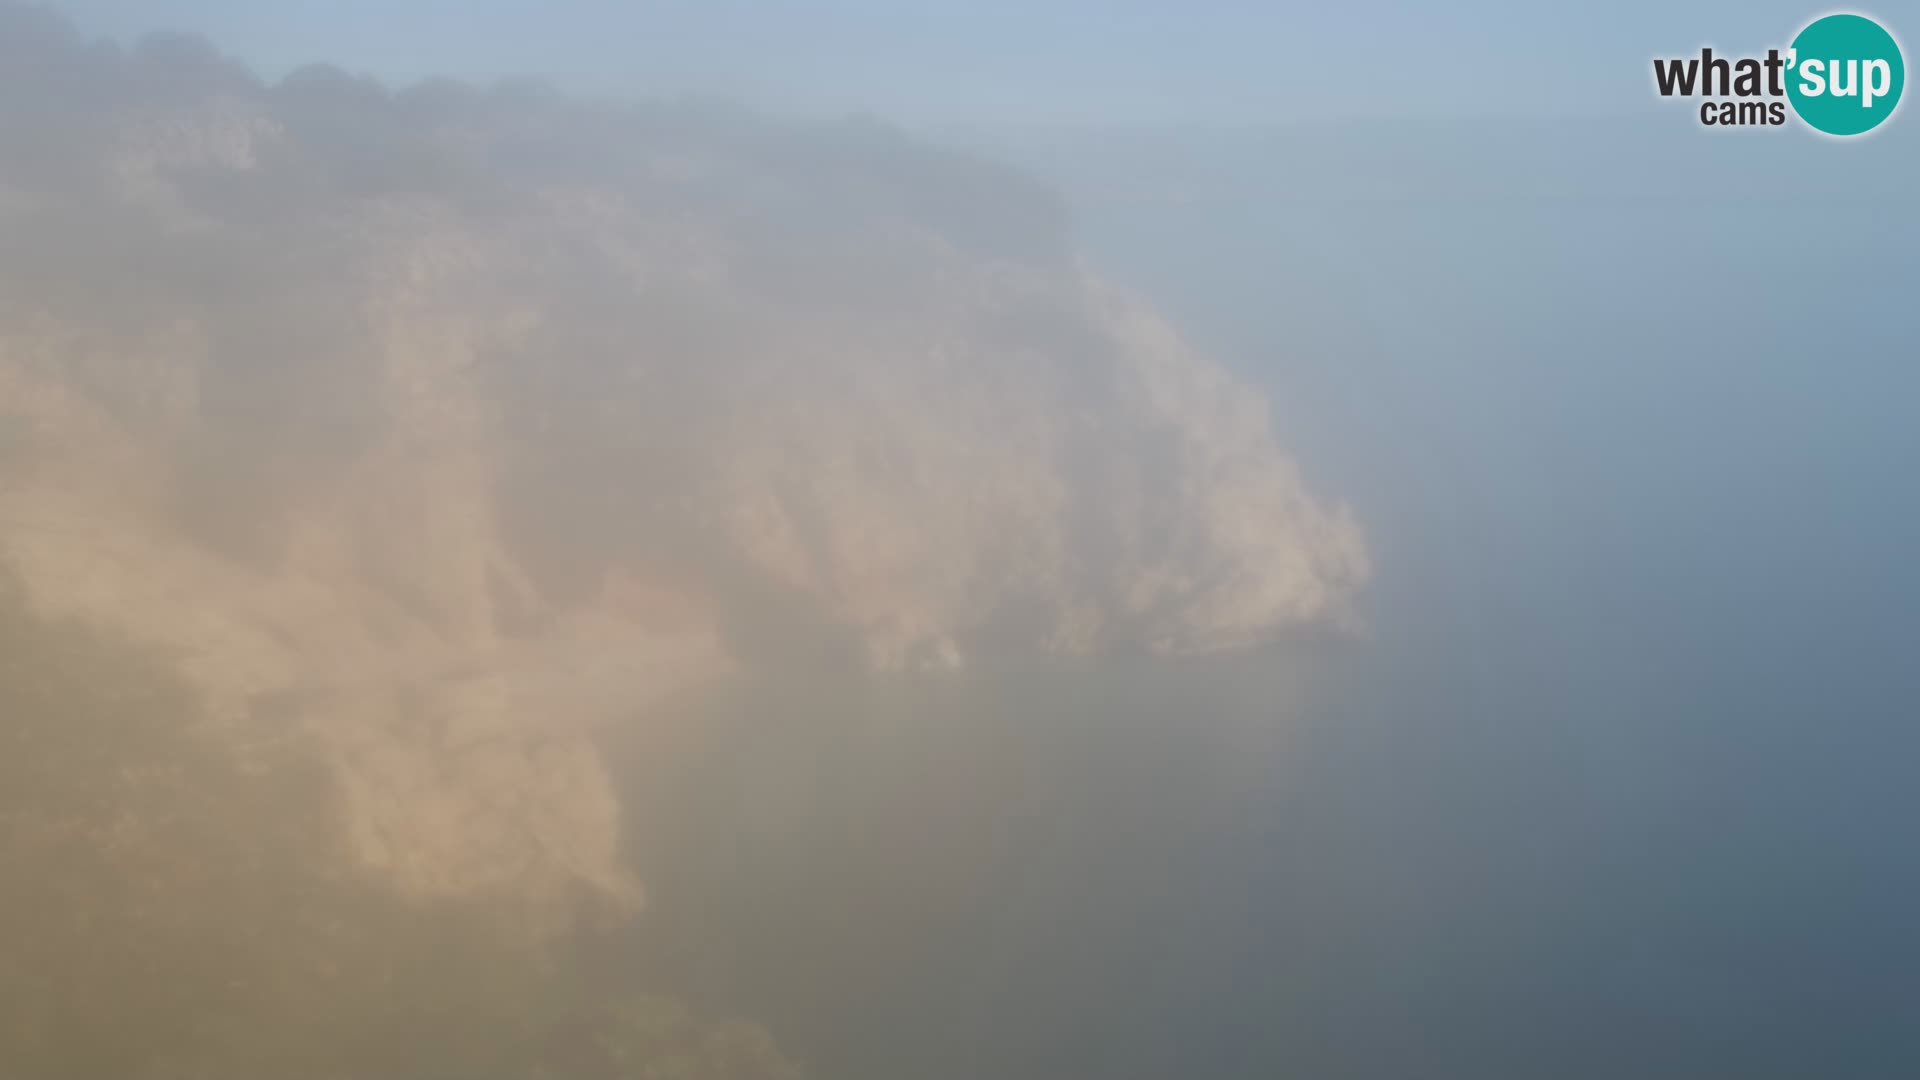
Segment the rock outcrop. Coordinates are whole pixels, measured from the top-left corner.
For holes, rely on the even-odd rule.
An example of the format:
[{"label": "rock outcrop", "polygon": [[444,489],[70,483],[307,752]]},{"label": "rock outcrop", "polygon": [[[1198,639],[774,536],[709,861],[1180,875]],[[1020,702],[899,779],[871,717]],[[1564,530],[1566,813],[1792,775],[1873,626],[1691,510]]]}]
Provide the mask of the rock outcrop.
[{"label": "rock outcrop", "polygon": [[860,125],[783,126],[722,110],[576,103],[539,90],[431,84],[399,92],[316,68],[269,87],[195,42],[160,38],[128,53],[82,42],[58,24],[13,12],[0,39],[0,553],[37,607],[168,649],[236,748],[308,738],[334,763],[353,851],[407,894],[511,896],[546,924],[577,918],[582,897],[620,912],[639,903],[639,887],[620,859],[617,805],[593,742],[596,724],[640,722],[663,698],[737,667],[799,656],[878,668],[954,668],[1009,653],[1174,652],[1243,646],[1285,626],[1343,624],[1368,565],[1355,523],[1314,499],[1274,439],[1260,395],[1188,350],[1152,312],[1081,266],[1053,199],[1021,178]]}]

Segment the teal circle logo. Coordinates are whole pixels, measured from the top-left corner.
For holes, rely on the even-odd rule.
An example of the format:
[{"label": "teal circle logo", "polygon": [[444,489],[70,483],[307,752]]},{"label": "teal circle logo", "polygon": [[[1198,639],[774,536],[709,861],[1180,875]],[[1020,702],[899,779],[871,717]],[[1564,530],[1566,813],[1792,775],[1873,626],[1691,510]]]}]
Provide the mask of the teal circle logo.
[{"label": "teal circle logo", "polygon": [[1854,136],[1870,131],[1892,114],[1900,99],[1904,85],[1904,63],[1897,43],[1889,32],[1871,19],[1855,14],[1832,14],[1816,20],[1804,28],[1792,42],[1787,93],[1793,109],[1807,125],[1832,136]]}]

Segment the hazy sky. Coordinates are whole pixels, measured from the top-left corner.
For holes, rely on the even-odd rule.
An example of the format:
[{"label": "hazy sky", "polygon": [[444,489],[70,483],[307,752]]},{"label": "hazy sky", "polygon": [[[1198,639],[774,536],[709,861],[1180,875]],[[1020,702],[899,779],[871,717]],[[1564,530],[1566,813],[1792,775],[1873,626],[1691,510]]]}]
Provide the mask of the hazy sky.
[{"label": "hazy sky", "polygon": [[918,2],[740,3],[491,0],[280,4],[229,0],[66,0],[57,4],[88,30],[125,36],[156,27],[214,31],[224,47],[274,74],[317,59],[403,81],[441,73],[478,78],[535,73],[590,90],[722,93],[799,110],[866,110],[909,124],[1091,123],[1286,124],[1353,115],[1609,112],[1648,105],[1646,59],[1711,43],[1729,49],[1783,44],[1819,7],[1787,0],[1707,0],[1679,5],[1648,0],[1589,5],[1539,4],[1508,0],[1461,5],[1374,2],[1301,4],[966,0]]}]

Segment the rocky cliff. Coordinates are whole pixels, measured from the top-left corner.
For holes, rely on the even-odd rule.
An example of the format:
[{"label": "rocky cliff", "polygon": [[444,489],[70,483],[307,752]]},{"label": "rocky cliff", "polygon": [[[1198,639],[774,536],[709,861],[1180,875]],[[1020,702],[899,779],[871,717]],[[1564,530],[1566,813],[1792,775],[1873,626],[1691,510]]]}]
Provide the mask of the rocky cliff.
[{"label": "rocky cliff", "polygon": [[316,747],[336,778],[350,850],[376,876],[411,896],[500,896],[543,927],[637,907],[641,889],[620,858],[617,805],[594,742],[597,725],[644,724],[656,703],[734,668],[794,660],[874,668],[955,668],[1016,655],[1238,648],[1288,626],[1343,624],[1368,565],[1356,525],[1312,496],[1274,439],[1260,395],[1190,350],[1147,306],[1097,279],[1074,257],[1066,216],[1046,191],[988,164],[934,151],[870,124],[786,125],[710,106],[581,103],[537,88],[430,84],[398,91],[317,68],[268,86],[194,40],[155,38],[130,51],[86,42],[49,18],[0,10],[0,555],[40,614],[99,626],[169,655],[236,756],[295,739]]}]

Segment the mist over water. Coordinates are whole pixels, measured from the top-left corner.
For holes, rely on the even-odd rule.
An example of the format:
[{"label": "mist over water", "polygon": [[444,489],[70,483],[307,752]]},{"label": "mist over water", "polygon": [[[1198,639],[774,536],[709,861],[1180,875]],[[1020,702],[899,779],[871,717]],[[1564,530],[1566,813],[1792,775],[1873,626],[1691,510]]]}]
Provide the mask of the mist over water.
[{"label": "mist over water", "polygon": [[1915,160],[1912,139],[1893,136],[1819,156],[1782,140],[1714,140],[1622,118],[1577,131],[1540,124],[1386,124],[1268,136],[1173,134],[1008,140],[1073,193],[1084,243],[1123,280],[1147,289],[1210,350],[1267,387],[1308,468],[1353,500],[1377,553],[1365,643],[1314,669],[1308,717],[1252,817],[1285,841],[1241,845],[1218,864],[1258,866],[1247,903],[1263,913],[1229,970],[1271,995],[1222,995],[1235,1022],[1201,1008],[1162,1047],[1262,1047],[1247,1056],[1308,1075],[1898,1075],[1915,1061],[1910,968],[1920,944],[1900,915],[1920,887],[1920,863],[1895,824],[1914,813],[1916,571],[1908,555],[1920,533],[1912,355],[1920,325],[1911,303],[1920,215],[1895,189]]},{"label": "mist over water", "polygon": [[1900,1077],[1920,1063],[1915,776],[1920,519],[1914,147],[1903,126],[1858,146],[1705,135],[1652,117],[1209,130],[899,131],[875,124],[789,123],[722,106],[584,103],[529,86],[388,88],[323,68],[264,83],[189,39],[110,50],[1,4],[0,84],[61,91],[1,105],[0,198],[0,540],[0,722],[14,738],[0,834],[1,989],[53,988],[0,1023],[0,1070],[50,1075],[644,1075],[890,1077]]},{"label": "mist over water", "polygon": [[789,1019],[784,1033],[859,1076],[911,1067],[937,1075],[1043,1075],[1066,1069],[1151,1070],[1141,1052],[1155,1053],[1235,976],[1231,962],[1267,918],[1253,902],[1254,855],[1285,822],[1264,813],[1271,789],[1284,780],[1301,724],[1304,657],[1169,660],[1148,670],[1115,664],[805,686],[778,679],[737,689],[702,707],[697,729],[708,750],[664,777],[635,760],[624,771],[641,791],[633,833],[638,866],[655,868],[654,907],[632,942],[642,967],[684,971],[683,984]]},{"label": "mist over water", "polygon": [[[865,1076],[917,1067],[934,1075],[1695,1076],[1898,1076],[1920,1053],[1909,1023],[1920,940],[1907,925],[1920,867],[1898,824],[1915,813],[1914,544],[1920,537],[1911,304],[1920,216],[1889,194],[1912,150],[1891,140],[1861,150],[1843,184],[1788,148],[1689,142],[1621,120],[1590,139],[1544,130],[1426,129],[1391,173],[1323,188],[1311,176],[1408,132],[1004,136],[988,145],[1058,181],[1075,210],[1076,235],[1102,269],[1154,296],[1208,350],[1266,387],[1309,472],[1353,500],[1377,557],[1361,641],[1295,645],[1198,665],[1121,666],[907,688],[821,707],[884,737],[836,744],[775,809],[733,805],[734,784],[693,780],[762,854],[662,875],[690,892],[660,897],[663,925],[678,904],[788,948],[747,949],[700,980],[762,1002]],[[1664,156],[1695,181],[1679,189],[1625,164]],[[819,965],[861,1005],[790,979]],[[1452,186],[1423,193],[1407,177],[1437,175]],[[960,881],[932,872],[962,850]],[[846,871],[824,880],[802,850]],[[1514,176],[1516,160],[1564,182]],[[962,701],[973,722],[941,724]]]}]

